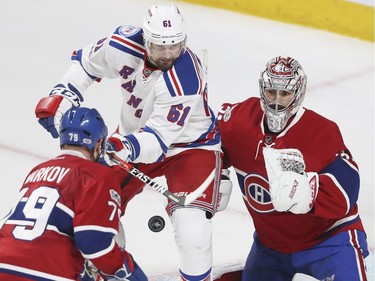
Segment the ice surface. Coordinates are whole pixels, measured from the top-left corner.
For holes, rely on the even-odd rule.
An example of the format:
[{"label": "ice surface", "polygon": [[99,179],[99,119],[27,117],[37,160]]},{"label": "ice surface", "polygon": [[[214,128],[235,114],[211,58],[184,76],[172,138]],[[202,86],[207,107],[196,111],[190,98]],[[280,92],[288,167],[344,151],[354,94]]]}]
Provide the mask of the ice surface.
[{"label": "ice surface", "polygon": [[[346,143],[360,167],[361,177],[361,191],[359,201],[359,209],[368,234],[370,251],[374,253],[374,45],[371,43],[319,30],[311,29],[181,2],[176,2],[188,22],[188,45],[196,51],[208,49],[209,91],[209,102],[216,113],[223,102],[235,102],[243,100],[250,96],[258,96],[258,72],[270,58],[279,55],[292,56],[301,63],[308,77],[308,91],[303,105],[333,120],[340,126]],[[108,0],[58,0],[0,0],[1,61],[0,66],[1,109],[0,136],[0,166],[2,186],[0,190],[0,217],[7,213],[26,174],[36,164],[59,153],[58,141],[50,137],[37,122],[34,113],[35,105],[62,76],[69,64],[71,52],[108,35],[117,25],[127,24],[140,25],[146,10],[154,1]],[[163,275],[172,279],[176,276],[178,261],[171,225],[164,211],[165,199],[153,190],[147,189],[133,200],[129,206],[125,224],[128,247],[148,275],[156,279]],[[236,184],[228,208],[214,218],[214,263],[216,272],[221,268],[244,263],[251,244],[253,227]],[[118,80],[106,80],[92,86],[85,94],[85,106],[96,107],[103,115],[110,129],[114,130],[118,123],[121,98]],[[162,232],[154,233],[147,228],[148,219],[154,215],[162,215],[166,220],[166,227]],[[368,260],[369,280],[373,280],[373,256]],[[155,1],[159,4],[171,1]]]}]

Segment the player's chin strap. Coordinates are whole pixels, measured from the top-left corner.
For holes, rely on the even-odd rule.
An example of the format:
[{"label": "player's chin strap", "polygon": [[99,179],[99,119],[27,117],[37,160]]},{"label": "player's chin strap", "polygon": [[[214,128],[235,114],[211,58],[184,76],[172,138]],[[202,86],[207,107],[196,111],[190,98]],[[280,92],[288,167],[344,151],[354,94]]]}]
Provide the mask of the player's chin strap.
[{"label": "player's chin strap", "polygon": [[121,168],[139,180],[150,186],[158,192],[162,194],[172,201],[176,203],[180,206],[187,206],[203,194],[203,193],[208,187],[214,178],[215,172],[215,168],[202,184],[194,191],[185,196],[177,196],[172,193],[164,186],[158,183],[153,179],[146,175],[142,172],[127,162],[123,161],[123,160],[113,153],[110,153],[109,156],[111,160],[115,163]]}]

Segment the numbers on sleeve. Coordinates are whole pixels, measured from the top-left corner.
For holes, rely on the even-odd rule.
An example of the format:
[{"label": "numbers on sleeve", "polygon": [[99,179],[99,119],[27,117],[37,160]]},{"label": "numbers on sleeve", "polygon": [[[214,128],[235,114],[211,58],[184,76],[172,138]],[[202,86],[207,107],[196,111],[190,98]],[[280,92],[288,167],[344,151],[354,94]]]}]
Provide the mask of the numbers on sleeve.
[{"label": "numbers on sleeve", "polygon": [[170,110],[167,117],[170,122],[175,123],[180,126],[182,126],[185,124],[185,120],[191,108],[192,107],[188,106],[184,108],[182,104],[177,104],[179,105],[175,105],[171,106]]},{"label": "numbers on sleeve", "polygon": [[109,218],[110,221],[114,221],[112,220],[114,219],[116,214],[117,214],[117,207],[116,203],[112,201],[108,201],[108,205],[113,207],[113,209]]},{"label": "numbers on sleeve", "polygon": [[47,186],[42,186],[32,192],[28,198],[23,209],[23,213],[26,219],[25,221],[20,221],[18,225],[14,228],[13,233],[14,237],[18,239],[24,240],[31,241],[40,236],[45,232],[48,222],[49,217],[57,202],[60,196],[58,192],[55,188],[45,187]]}]

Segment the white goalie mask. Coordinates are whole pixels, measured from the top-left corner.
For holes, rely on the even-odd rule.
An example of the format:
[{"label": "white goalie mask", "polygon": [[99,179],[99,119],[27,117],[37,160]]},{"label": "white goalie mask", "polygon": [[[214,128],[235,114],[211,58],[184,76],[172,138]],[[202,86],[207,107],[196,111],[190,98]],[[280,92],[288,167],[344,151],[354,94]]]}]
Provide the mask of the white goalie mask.
[{"label": "white goalie mask", "polygon": [[160,6],[152,5],[149,9],[146,16],[143,21],[144,43],[148,55],[152,60],[152,46],[157,44],[158,48],[175,46],[177,57],[185,51],[186,43],[186,24],[178,8],[171,4],[170,5]]},{"label": "white goalie mask", "polygon": [[279,132],[283,130],[291,116],[297,113],[304,99],[306,88],[307,78],[300,64],[295,59],[288,57],[283,57],[279,56],[272,59],[268,62],[265,68],[261,73],[259,81],[261,102],[262,108],[265,113],[268,128],[273,132]]}]

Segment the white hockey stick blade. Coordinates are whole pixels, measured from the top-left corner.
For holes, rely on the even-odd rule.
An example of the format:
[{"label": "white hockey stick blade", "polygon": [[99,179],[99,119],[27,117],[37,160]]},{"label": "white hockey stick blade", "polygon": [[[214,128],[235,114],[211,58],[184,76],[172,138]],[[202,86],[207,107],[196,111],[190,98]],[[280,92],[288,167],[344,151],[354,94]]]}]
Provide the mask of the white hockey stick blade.
[{"label": "white hockey stick blade", "polygon": [[201,57],[203,66],[207,72],[208,70],[208,50],[206,49],[202,49],[201,52]]},{"label": "white hockey stick blade", "polygon": [[185,200],[184,204],[185,206],[191,203],[203,194],[203,193],[208,187],[214,178],[215,173],[215,169],[213,169],[213,170],[203,183],[194,191],[185,196]]}]

